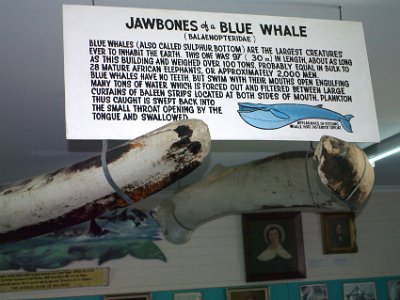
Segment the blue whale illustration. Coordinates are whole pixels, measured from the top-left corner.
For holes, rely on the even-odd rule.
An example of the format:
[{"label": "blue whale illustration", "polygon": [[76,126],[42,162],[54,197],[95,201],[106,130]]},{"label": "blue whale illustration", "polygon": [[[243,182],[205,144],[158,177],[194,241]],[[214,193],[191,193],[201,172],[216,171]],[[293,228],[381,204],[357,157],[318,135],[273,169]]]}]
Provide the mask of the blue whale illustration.
[{"label": "blue whale illustration", "polygon": [[299,120],[308,119],[321,119],[339,121],[344,129],[348,132],[352,133],[352,129],[350,121],[354,116],[352,115],[342,115],[334,111],[328,109],[322,108],[322,105],[315,106],[303,104],[264,104],[244,102],[242,103],[238,103],[239,107],[238,113],[245,122],[254,127],[261,129],[265,129],[269,130],[281,128]]}]

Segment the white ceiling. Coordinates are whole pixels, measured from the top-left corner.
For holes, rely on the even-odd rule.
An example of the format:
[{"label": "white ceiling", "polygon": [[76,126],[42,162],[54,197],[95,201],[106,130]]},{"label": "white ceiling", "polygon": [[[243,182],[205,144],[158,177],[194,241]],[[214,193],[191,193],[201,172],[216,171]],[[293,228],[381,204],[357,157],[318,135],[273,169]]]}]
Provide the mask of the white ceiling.
[{"label": "white ceiling", "polygon": [[[97,141],[66,141],[65,136],[62,25],[62,4],[75,4],[92,5],[92,1],[32,0],[0,0],[0,162],[0,184],[47,172],[87,157],[101,149],[101,143]],[[194,10],[304,17],[326,19],[339,19],[338,5],[342,5],[343,20],[362,21],[364,28],[381,138],[381,140],[400,132],[399,113],[400,109],[400,38],[398,17],[400,10],[400,0],[344,0],[340,2],[332,0],[289,1],[247,0],[145,0],[105,1],[95,0],[95,5]],[[191,181],[208,171],[215,162],[230,165],[251,160],[277,152],[306,149],[309,143],[297,142],[265,142],[257,141],[244,143],[230,142],[213,142],[213,153],[204,166],[187,180]],[[400,154],[393,158],[377,163],[376,170],[376,185],[400,185]]]}]

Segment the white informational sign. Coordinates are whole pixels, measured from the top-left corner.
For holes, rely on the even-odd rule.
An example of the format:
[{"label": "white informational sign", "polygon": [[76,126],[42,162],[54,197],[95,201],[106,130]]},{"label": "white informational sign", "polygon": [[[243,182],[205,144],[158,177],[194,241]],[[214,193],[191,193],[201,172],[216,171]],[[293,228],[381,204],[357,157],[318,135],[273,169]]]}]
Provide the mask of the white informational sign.
[{"label": "white informational sign", "polygon": [[331,135],[351,142],[377,142],[379,137],[373,94],[362,24],[354,22],[201,12],[65,5],[63,9],[65,61],[66,121],[68,139],[132,139],[172,121],[191,118],[204,120],[209,126],[212,140],[319,140],[322,135]]}]

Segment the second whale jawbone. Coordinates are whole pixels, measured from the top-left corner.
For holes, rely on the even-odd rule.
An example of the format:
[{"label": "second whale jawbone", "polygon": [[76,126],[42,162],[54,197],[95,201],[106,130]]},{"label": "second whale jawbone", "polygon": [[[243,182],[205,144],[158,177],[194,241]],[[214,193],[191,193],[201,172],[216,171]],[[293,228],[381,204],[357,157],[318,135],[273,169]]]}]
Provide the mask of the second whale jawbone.
[{"label": "second whale jawbone", "polygon": [[161,225],[164,236],[169,241],[175,244],[181,244],[188,241],[193,231],[202,224],[223,216],[258,210],[277,209],[289,210],[340,211],[356,211],[364,205],[372,189],[374,178],[374,171],[363,151],[355,145],[330,137],[324,136],[314,151],[314,155],[310,155],[306,152],[294,152],[284,153],[245,164],[231,167],[216,166],[206,178],[173,195],[170,199],[163,201],[158,208],[157,217]]}]

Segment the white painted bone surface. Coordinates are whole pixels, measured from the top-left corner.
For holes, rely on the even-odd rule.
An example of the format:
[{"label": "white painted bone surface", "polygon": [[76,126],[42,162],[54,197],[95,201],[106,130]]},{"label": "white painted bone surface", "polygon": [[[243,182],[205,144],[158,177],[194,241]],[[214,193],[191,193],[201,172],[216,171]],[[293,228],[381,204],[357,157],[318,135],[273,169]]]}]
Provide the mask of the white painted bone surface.
[{"label": "white painted bone surface", "polygon": [[[324,137],[317,147],[315,158],[317,162],[311,157],[306,157],[306,152],[289,153],[251,162],[240,166],[226,167],[218,166],[204,179],[177,193],[159,206],[157,215],[166,239],[175,244],[181,244],[188,241],[194,229],[211,220],[226,215],[264,209],[306,209],[348,211],[357,208],[368,196],[373,186],[373,170],[363,152],[354,145],[343,142],[339,143],[334,138]],[[351,180],[355,179],[359,186],[351,182],[351,189],[363,189],[361,198],[355,205],[352,199],[337,198],[333,193],[333,189],[340,190],[340,186],[331,187],[321,167],[331,153],[335,156],[342,155],[352,168],[356,163],[354,175]],[[338,174],[344,178],[349,170],[344,170]],[[339,146],[330,147],[332,143]],[[359,159],[354,159],[354,154]]]},{"label": "white painted bone surface", "polygon": [[[87,163],[81,168],[65,168],[53,173],[42,175],[22,182],[0,187],[0,235],[30,227],[60,218],[77,209],[103,205],[107,208],[110,204],[120,200],[106,180],[101,166],[97,157],[95,165]],[[209,152],[211,141],[207,125],[201,120],[186,120],[169,124],[123,145],[125,151],[116,159],[108,163],[108,167],[115,183],[127,193],[138,190],[142,193],[139,195],[144,197],[159,190],[178,179],[181,171],[189,172],[202,162]],[[189,136],[181,136],[176,128],[188,128]],[[200,149],[192,152],[188,148],[192,145],[200,145]],[[87,216],[83,213],[81,217],[83,221],[93,216]],[[121,206],[127,205],[124,201]],[[47,228],[50,233],[52,228]]]}]

